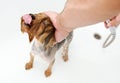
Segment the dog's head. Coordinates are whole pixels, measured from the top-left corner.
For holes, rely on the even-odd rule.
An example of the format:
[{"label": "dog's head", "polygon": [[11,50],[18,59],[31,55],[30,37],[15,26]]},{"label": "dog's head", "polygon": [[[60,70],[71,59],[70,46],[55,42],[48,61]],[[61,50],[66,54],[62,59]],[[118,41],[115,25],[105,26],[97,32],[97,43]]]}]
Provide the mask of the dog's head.
[{"label": "dog's head", "polygon": [[21,17],[21,31],[24,32],[28,33],[30,43],[34,38],[35,38],[46,47],[48,47],[52,46],[55,42],[55,38],[54,33],[55,35],[55,29],[49,17],[46,15],[42,13],[38,13],[40,14],[27,14]]}]

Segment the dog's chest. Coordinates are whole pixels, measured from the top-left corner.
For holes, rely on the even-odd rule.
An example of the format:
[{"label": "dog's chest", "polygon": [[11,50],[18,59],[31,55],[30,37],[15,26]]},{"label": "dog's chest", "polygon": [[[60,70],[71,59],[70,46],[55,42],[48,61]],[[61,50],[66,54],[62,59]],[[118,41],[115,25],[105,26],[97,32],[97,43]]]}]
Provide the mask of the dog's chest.
[{"label": "dog's chest", "polygon": [[53,61],[55,57],[56,52],[63,46],[64,48],[64,46],[68,47],[73,37],[72,33],[73,35],[73,32],[72,32],[66,37],[67,38],[62,41],[56,44],[52,47],[51,47],[47,50],[44,49],[46,48],[42,45],[44,44],[42,44],[36,39],[34,40],[31,51],[31,54],[35,56],[36,55],[38,55],[46,61],[49,62]]},{"label": "dog's chest", "polygon": [[41,57],[43,59],[48,62],[51,62],[54,58],[54,56],[50,54],[47,54],[49,53],[45,51],[44,47],[41,43],[37,41],[37,39],[34,40],[36,41],[34,41],[32,46],[31,53],[33,56],[37,55]]}]

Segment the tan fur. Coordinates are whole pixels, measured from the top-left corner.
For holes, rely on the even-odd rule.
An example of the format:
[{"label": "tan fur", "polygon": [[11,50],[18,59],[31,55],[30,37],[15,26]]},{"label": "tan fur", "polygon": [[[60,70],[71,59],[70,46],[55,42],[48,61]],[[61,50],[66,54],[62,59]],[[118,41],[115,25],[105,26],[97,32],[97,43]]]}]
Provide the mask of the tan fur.
[{"label": "tan fur", "polygon": [[27,70],[32,68],[33,67],[34,57],[31,53],[30,55],[30,60],[27,64],[26,62],[25,69]]},{"label": "tan fur", "polygon": [[[28,33],[30,43],[35,37],[40,43],[42,43],[45,48],[44,52],[45,51],[48,49],[50,51],[52,50],[53,56],[57,50],[58,48],[59,50],[60,45],[64,45],[62,43],[57,45],[52,49],[51,47],[55,44],[55,38],[54,33],[55,35],[55,29],[49,17],[46,15],[42,13],[38,13],[40,14],[34,14],[32,15],[36,18],[33,20],[32,21],[30,25],[27,25],[25,24],[23,19],[21,17],[21,31],[24,32]],[[71,39],[69,40],[68,38],[68,42],[65,44],[63,52],[63,60],[66,61],[68,60],[68,46],[71,40]],[[53,64],[54,64],[55,60],[55,59],[50,62],[48,67],[45,72],[44,71],[46,77],[50,76],[52,72],[51,72]],[[30,55],[30,60],[27,64],[26,62],[25,69],[27,70],[32,68],[33,66],[34,57],[31,53]]]},{"label": "tan fur", "polygon": [[[51,46],[54,45],[55,41],[55,35],[54,37],[55,29],[49,17],[44,14],[40,13],[38,14],[34,14],[34,15],[36,19],[32,21],[31,25],[30,26],[30,27],[26,25],[25,24],[22,18],[21,19],[21,31],[23,32],[27,32],[29,36],[29,41],[31,42],[32,41],[34,37],[38,39],[40,43],[44,44],[43,43],[47,40],[49,42],[45,43],[45,45],[46,49]],[[50,38],[49,39],[49,40],[46,39]]]}]

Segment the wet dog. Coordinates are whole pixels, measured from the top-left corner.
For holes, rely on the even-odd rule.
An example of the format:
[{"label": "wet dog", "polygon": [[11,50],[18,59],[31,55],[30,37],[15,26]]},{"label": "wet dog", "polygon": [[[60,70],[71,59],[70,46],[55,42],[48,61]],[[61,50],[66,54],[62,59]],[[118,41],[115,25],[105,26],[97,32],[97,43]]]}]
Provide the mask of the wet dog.
[{"label": "wet dog", "polygon": [[63,47],[63,60],[66,61],[68,60],[68,48],[71,41],[73,37],[73,32],[72,32],[62,41],[58,43],[54,43],[56,42],[55,39],[55,28],[52,23],[50,19],[46,14],[42,13],[37,13],[39,14],[27,14],[21,17],[21,31],[24,32],[28,33],[29,39],[30,42],[34,41],[32,47],[30,54],[30,60],[27,64],[26,62],[25,69],[27,70],[32,68],[33,67],[34,57],[35,55],[39,55],[40,56],[45,60],[50,63],[49,64],[48,68],[45,71],[45,76],[47,77],[51,75],[51,73],[52,67],[55,61],[55,55],[58,50],[62,47]]}]

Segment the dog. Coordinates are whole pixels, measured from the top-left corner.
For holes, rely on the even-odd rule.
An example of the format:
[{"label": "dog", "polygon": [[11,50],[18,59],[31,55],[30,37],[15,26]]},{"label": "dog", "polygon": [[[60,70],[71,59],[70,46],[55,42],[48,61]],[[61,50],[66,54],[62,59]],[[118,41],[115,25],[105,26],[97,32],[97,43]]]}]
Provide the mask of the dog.
[{"label": "dog", "polygon": [[71,33],[62,41],[58,43],[56,43],[55,38],[55,28],[52,23],[50,19],[46,14],[42,13],[37,13],[39,14],[27,14],[21,17],[21,32],[26,32],[28,34],[29,38],[29,39],[30,44],[33,40],[34,41],[32,47],[31,51],[30,52],[30,61],[26,63],[25,68],[27,70],[32,68],[33,66],[34,59],[35,55],[39,55],[40,56],[49,63],[49,65],[47,69],[46,69],[44,73],[46,77],[49,77],[51,75],[52,67],[55,61],[55,55],[58,50],[62,47],[63,47],[63,60],[66,61],[68,60],[68,52],[69,44],[71,43],[73,36],[73,32],[69,32]]}]

